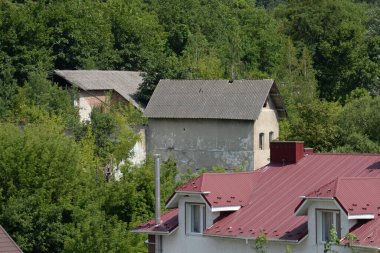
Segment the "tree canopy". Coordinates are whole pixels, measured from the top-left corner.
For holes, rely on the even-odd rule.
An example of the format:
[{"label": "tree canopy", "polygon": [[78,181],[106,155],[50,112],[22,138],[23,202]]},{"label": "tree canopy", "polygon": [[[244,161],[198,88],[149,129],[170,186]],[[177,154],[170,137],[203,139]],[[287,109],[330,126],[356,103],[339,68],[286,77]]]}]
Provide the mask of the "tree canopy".
[{"label": "tree canopy", "polygon": [[[161,78],[192,79],[250,79],[275,78],[290,117],[281,122],[280,139],[305,141],[305,145],[322,152],[380,152],[380,18],[380,6],[378,1],[366,0],[184,0],[27,0],[1,0],[0,6],[0,222],[25,252],[145,252],[144,237],[128,232],[133,226],[151,217],[154,209],[153,186],[153,160],[150,156],[143,165],[135,166],[128,162],[132,147],[139,138],[133,128],[147,121],[132,107],[107,105],[107,111],[94,109],[89,122],[80,122],[77,108],[72,103],[76,91],[65,90],[52,82],[53,69],[87,69],[144,71],[145,77],[137,95],[146,104]],[[162,200],[167,199],[179,182],[193,178],[193,173],[178,175],[174,161],[170,160],[162,166]],[[117,181],[104,177],[104,166],[119,165],[124,177]]]}]

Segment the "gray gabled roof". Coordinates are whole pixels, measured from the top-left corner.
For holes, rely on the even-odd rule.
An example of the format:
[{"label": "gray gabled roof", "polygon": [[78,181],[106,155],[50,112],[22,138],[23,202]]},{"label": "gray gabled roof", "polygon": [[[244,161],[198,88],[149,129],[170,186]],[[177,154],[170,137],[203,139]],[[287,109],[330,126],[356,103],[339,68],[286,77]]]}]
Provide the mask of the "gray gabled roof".
[{"label": "gray gabled roof", "polygon": [[114,90],[128,101],[135,105],[134,106],[142,111],[143,110],[137,100],[134,94],[136,93],[139,86],[143,81],[142,72],[128,71],[114,71],[92,70],[55,70],[54,74],[64,79],[72,85],[78,87],[83,90],[87,91],[102,90]]},{"label": "gray gabled roof", "polygon": [[0,226],[0,252],[5,253],[23,253],[23,252],[15,242],[9,235],[1,225]]},{"label": "gray gabled roof", "polygon": [[162,118],[225,119],[256,120],[268,96],[271,96],[280,117],[286,117],[287,115],[276,85],[273,80],[267,79],[265,80],[236,80],[232,82],[225,80],[161,80],[157,86],[145,110],[144,115],[149,118]]}]

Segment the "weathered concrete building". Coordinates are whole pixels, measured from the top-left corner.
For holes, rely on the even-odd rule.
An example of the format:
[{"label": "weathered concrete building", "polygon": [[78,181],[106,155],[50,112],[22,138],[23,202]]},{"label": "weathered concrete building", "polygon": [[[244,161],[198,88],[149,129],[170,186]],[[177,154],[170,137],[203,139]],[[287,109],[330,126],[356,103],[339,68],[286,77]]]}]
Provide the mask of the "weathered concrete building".
[{"label": "weathered concrete building", "polygon": [[[81,121],[86,121],[90,120],[90,116],[93,108],[96,107],[102,108],[109,97],[109,93],[112,92],[111,103],[133,104],[135,108],[142,112],[144,111],[144,107],[140,104],[135,95],[139,86],[143,81],[142,72],[128,71],[113,71],[91,70],[54,70],[54,81],[60,84],[61,86],[74,87],[78,89],[78,93],[76,98],[73,102],[79,109],[79,113]],[[146,156],[145,131],[145,127],[140,127],[135,130],[140,136],[140,141],[136,143],[133,149],[134,156],[130,158],[131,162],[135,164],[138,164],[145,160]]]},{"label": "weathered concrete building", "polygon": [[237,80],[233,81],[223,80],[161,80],[157,86],[144,113],[149,120],[147,132],[147,151],[160,154],[164,160],[171,156],[176,160],[179,168],[183,170],[190,168],[196,169],[217,166],[229,168],[242,168],[249,170],[263,166],[269,162],[269,142],[277,138],[279,134],[279,119],[287,115],[277,87],[273,80]]}]

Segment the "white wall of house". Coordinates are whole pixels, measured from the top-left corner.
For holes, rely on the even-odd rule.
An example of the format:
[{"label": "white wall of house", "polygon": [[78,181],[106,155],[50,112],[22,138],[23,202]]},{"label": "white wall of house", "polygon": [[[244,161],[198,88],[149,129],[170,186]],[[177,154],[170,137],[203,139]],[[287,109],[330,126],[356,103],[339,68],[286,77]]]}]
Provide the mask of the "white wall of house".
[{"label": "white wall of house", "polygon": [[[268,99],[267,106],[262,108],[262,110],[258,118],[255,122],[253,130],[254,134],[253,135],[254,141],[253,139],[254,148],[253,146],[254,152],[254,168],[257,169],[264,166],[270,162],[270,154],[269,139],[270,133],[273,133],[273,140],[278,139],[279,135],[279,117],[272,101],[269,97]],[[260,147],[260,133],[264,133],[263,144],[262,150]]]},{"label": "white wall of house", "polygon": [[[90,121],[90,117],[93,107],[100,107],[106,102],[107,96],[107,91],[91,91],[91,93],[80,90],[78,93],[78,100],[74,101],[74,105],[79,107],[79,111],[80,119],[82,122],[86,121]],[[140,139],[133,148],[133,156],[129,159],[133,164],[137,165],[142,163],[146,158],[146,141],[145,128],[138,129],[138,134],[140,135]],[[121,100],[121,96],[117,94],[113,94],[115,95],[116,99]],[[121,174],[119,173],[117,177],[120,178]],[[122,99],[125,101],[127,100]]]},{"label": "white wall of house", "polygon": [[140,139],[134,146],[132,150],[133,151],[133,155],[130,159],[131,162],[136,165],[142,164],[145,161],[146,157],[146,139],[145,128],[142,128],[138,130],[138,133],[140,137]]},{"label": "white wall of house", "polygon": [[82,122],[87,121],[91,120],[90,119],[91,112],[93,107],[97,106],[101,106],[102,102],[106,101],[105,100],[105,96],[103,91],[94,91],[92,95],[90,95],[87,93],[83,91],[79,91],[78,93],[78,97],[76,105],[79,107],[79,111],[80,119]]},{"label": "white wall of house", "polygon": [[[162,253],[195,253],[193,252],[202,253],[252,253],[256,252],[254,239],[234,238],[227,238],[197,235],[190,235],[186,233],[185,203],[202,203],[206,205],[206,214],[207,226],[210,226],[217,215],[213,214],[210,209],[201,196],[197,195],[191,195],[188,197],[182,197],[179,201],[179,228],[169,236],[162,236]],[[339,207],[333,202],[324,202],[314,204],[310,206],[308,215],[309,219],[309,235],[299,243],[284,242],[278,241],[268,241],[266,253],[282,253],[286,252],[286,246],[290,247],[292,253],[306,253],[304,252],[318,253],[323,252],[323,244],[316,242],[315,214],[317,209],[329,209],[338,210]],[[342,235],[346,234],[350,226],[349,222],[345,213],[341,211],[342,231]],[[351,253],[351,249],[347,247],[336,247],[335,250],[340,253]],[[377,252],[376,250],[359,248],[355,252],[368,253],[373,253]]]}]

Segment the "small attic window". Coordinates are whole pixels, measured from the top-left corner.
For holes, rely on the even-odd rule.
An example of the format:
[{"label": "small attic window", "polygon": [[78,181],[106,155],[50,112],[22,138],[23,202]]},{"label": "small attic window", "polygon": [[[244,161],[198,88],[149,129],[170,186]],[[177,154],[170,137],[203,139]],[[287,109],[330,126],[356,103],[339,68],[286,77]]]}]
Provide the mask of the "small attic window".
[{"label": "small attic window", "polygon": [[260,133],[259,136],[259,149],[262,150],[264,149],[264,133]]}]

